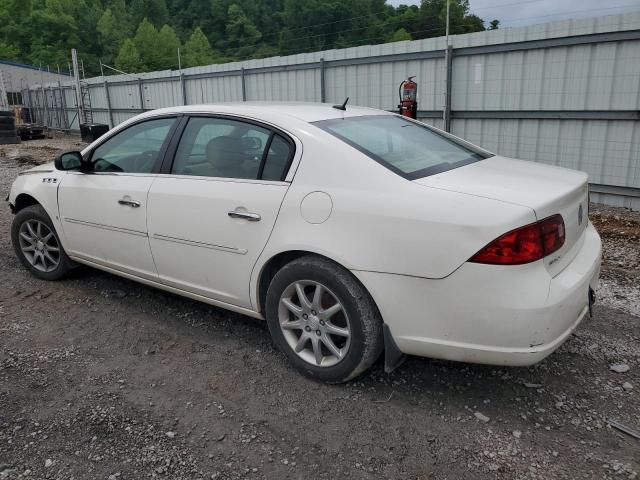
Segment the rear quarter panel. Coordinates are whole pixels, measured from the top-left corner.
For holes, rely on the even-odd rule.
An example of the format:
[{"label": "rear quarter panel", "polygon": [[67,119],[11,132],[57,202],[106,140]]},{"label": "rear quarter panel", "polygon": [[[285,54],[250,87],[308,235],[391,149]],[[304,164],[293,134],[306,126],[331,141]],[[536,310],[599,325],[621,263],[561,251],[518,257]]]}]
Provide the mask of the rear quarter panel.
[{"label": "rear quarter panel", "polygon": [[[318,128],[311,126],[295,133],[304,145],[304,152],[291,186],[284,200],[271,236],[254,269],[251,285],[252,297],[255,301],[260,272],[268,260],[279,253],[291,250],[304,250],[324,255],[352,270],[383,272],[437,279],[447,277],[482,247],[502,233],[535,220],[534,212],[530,208],[485,198],[418,185],[395,174],[358,151]],[[301,214],[301,201],[313,191],[323,191],[331,197],[332,207],[330,217],[322,223],[308,223]]]}]

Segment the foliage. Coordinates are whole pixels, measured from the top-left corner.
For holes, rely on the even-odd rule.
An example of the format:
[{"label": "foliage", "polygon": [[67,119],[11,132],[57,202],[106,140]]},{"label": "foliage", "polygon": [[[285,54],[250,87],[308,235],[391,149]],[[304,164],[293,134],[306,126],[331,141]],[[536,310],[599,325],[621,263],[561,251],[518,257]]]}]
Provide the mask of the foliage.
[{"label": "foliage", "polygon": [[[177,52],[180,47],[184,67],[234,60],[292,54],[317,50],[424,38],[445,35],[446,0],[422,0],[419,5],[393,7],[384,0],[0,0],[0,58],[66,69],[70,59],[70,48],[77,48],[89,75],[100,73],[99,60],[128,72],[177,68]],[[484,30],[484,20],[471,13],[468,0],[450,0],[450,34],[456,34]],[[499,27],[498,19],[490,22],[491,30]]]},{"label": "foliage", "polygon": [[189,39],[185,44],[184,51],[184,66],[187,67],[210,64],[214,62],[215,58],[214,53],[207,38],[199,27],[197,27]]},{"label": "foliage", "polygon": [[135,44],[132,39],[126,39],[122,45],[115,61],[117,69],[127,72],[138,72],[142,64],[140,56]]},{"label": "foliage", "polygon": [[178,69],[178,51],[181,47],[181,43],[177,35],[172,27],[168,25],[164,25],[160,30],[157,37],[157,48],[159,59],[158,68],[163,69]]},{"label": "foliage", "polygon": [[408,33],[405,29],[401,27],[397,30],[389,37],[387,41],[390,42],[394,42],[411,40],[412,39],[411,34]]}]

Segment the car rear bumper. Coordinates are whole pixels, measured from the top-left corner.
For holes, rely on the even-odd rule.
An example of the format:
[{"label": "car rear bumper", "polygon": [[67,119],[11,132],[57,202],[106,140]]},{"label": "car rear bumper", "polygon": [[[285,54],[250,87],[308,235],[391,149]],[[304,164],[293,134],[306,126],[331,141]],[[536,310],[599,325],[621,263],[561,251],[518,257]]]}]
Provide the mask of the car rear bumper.
[{"label": "car rear bumper", "polygon": [[601,260],[601,241],[594,227],[590,223],[580,240],[581,244],[575,257],[559,274],[552,278],[541,261],[519,266],[497,266],[466,263],[446,278],[436,280],[389,274],[358,271],[353,272],[369,290],[376,302],[397,346],[403,353],[450,360],[501,365],[524,366],[536,363],[555,351],[574,330],[589,311],[589,290],[597,285]]}]

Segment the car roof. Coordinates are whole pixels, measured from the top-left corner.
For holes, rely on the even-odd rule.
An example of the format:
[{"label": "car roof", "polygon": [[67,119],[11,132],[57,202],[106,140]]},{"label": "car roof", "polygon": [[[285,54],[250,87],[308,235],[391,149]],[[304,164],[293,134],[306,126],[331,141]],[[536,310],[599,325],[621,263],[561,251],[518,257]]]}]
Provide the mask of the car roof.
[{"label": "car roof", "polygon": [[351,106],[347,105],[345,111],[331,107],[335,104],[329,103],[295,102],[235,102],[230,103],[202,104],[164,108],[147,113],[153,114],[180,113],[226,113],[238,115],[245,115],[250,117],[267,119],[272,115],[286,115],[307,122],[312,122],[325,120],[370,115],[389,115],[387,111],[365,107]]}]

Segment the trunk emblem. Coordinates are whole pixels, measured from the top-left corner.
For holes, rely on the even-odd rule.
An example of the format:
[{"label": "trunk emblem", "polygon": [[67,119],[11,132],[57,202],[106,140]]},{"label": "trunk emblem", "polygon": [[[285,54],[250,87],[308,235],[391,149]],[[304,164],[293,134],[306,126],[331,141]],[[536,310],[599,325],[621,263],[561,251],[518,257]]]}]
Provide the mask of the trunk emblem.
[{"label": "trunk emblem", "polygon": [[583,207],[581,203],[578,210],[578,223],[579,227],[581,225],[583,220],[583,216],[584,212],[583,211]]}]

